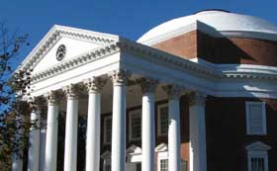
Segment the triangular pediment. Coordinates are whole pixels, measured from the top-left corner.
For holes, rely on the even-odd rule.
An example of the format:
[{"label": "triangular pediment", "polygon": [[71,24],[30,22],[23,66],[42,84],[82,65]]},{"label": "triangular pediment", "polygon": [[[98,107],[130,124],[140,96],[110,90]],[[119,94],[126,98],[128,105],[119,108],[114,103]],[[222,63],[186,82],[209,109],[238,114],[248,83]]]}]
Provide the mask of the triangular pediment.
[{"label": "triangular pediment", "polygon": [[[37,73],[46,69],[52,66],[57,65],[61,62],[70,60],[72,58],[90,51],[104,47],[119,40],[119,36],[107,34],[86,30],[73,28],[71,27],[60,26],[54,25],[50,30],[39,43],[26,58],[18,69],[24,70],[28,70],[32,69],[33,73]],[[64,46],[64,54],[61,61],[58,55],[58,50],[60,46]]]},{"label": "triangular pediment", "polygon": [[156,152],[163,152],[168,150],[168,148],[167,144],[163,143],[159,144],[155,149]]},{"label": "triangular pediment", "polygon": [[106,159],[111,158],[111,152],[107,150],[107,151],[104,152],[101,156],[101,158]]},{"label": "triangular pediment", "polygon": [[271,147],[264,143],[259,141],[255,142],[250,144],[251,145],[246,146],[246,149],[249,151],[267,151],[271,149]]},{"label": "triangular pediment", "polygon": [[140,147],[139,147],[135,145],[131,145],[126,151],[127,154],[140,154],[142,152]]}]

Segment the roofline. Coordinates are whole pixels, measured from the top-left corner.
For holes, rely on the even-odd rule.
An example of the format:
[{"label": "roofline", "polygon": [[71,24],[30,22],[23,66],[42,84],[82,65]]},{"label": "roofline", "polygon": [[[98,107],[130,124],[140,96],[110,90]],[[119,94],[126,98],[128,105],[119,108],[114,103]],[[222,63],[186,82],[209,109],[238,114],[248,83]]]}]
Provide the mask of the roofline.
[{"label": "roofline", "polygon": [[67,36],[73,37],[77,39],[83,40],[86,39],[92,41],[102,42],[105,44],[109,44],[113,42],[116,42],[121,38],[117,35],[109,34],[105,33],[97,32],[89,30],[76,28],[72,27],[57,25],[53,25],[50,29],[45,35],[33,49],[27,56],[23,61],[17,68],[15,71],[16,72],[20,70],[24,70],[33,69],[29,67],[30,63],[36,62],[40,60],[39,58],[53,46],[61,37],[66,35]]},{"label": "roofline", "polygon": [[188,33],[192,31],[196,31],[197,30],[207,34],[214,37],[233,37],[246,38],[259,39],[273,41],[277,41],[277,33],[267,32],[259,32],[243,30],[223,31],[217,30],[204,23],[200,21],[196,20],[190,24],[170,31],[164,34],[156,36],[152,38],[142,41],[141,42],[139,38],[136,42],[146,45],[151,46],[156,44],[184,34]]}]

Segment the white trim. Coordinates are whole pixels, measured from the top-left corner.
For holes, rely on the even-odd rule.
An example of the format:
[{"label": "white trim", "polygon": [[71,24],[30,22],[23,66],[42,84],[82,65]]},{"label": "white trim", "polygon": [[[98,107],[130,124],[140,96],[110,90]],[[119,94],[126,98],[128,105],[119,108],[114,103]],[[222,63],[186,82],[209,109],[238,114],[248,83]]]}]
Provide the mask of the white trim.
[{"label": "white trim", "polygon": [[131,145],[126,151],[127,155],[126,153],[127,162],[132,163],[141,163],[142,161],[142,151],[140,147],[133,145]]},{"label": "white trim", "polygon": [[[247,131],[247,135],[266,135],[267,133],[266,116],[266,110],[265,106],[266,106],[265,102],[258,102],[248,101],[244,104],[246,104],[246,123]],[[249,108],[252,105],[260,105],[262,109],[262,114],[261,112],[262,118],[262,132],[252,132],[250,129],[250,120],[249,122],[250,115],[249,117],[250,113]]]},{"label": "white trim", "polygon": [[[107,132],[106,123],[109,118],[110,120],[111,118],[111,124],[112,122],[112,116],[106,116],[104,119],[104,144],[106,145],[111,144],[111,142],[107,142],[107,137],[106,130]],[[112,124],[111,126],[111,133],[112,131]],[[112,136],[112,133],[111,134]],[[112,140],[112,137],[111,138]]]},{"label": "white trim", "polygon": [[[251,16],[244,15],[232,13],[220,12],[216,12],[218,13],[208,14],[201,13],[196,14],[173,19],[160,24],[150,30],[142,35],[142,36],[136,41],[147,45],[151,45],[165,41],[165,37],[168,39],[172,38],[181,33],[185,34],[193,30],[199,30],[204,33],[208,34],[214,37],[237,37],[268,40],[277,41],[277,27],[265,20]],[[228,18],[231,22],[223,22],[224,18]],[[190,28],[193,24],[195,28]],[[260,26],[263,25],[263,27]]]},{"label": "white trim", "polygon": [[161,132],[161,111],[160,113],[161,109],[162,108],[167,107],[168,109],[168,103],[166,103],[164,104],[158,105],[157,110],[158,124],[158,136],[167,136],[168,134],[168,132],[163,134]]},{"label": "white trim", "polygon": [[246,146],[246,150],[251,151],[267,151],[271,149],[272,148],[268,145],[262,142],[258,141],[255,142],[250,144],[251,145]]},{"label": "white trim", "polygon": [[165,152],[158,152],[157,157],[157,171],[160,171],[161,170],[160,166],[161,164],[161,160],[168,160],[168,152],[167,151]]},{"label": "white trim", "polygon": [[264,171],[268,171],[268,155],[266,151],[249,151],[248,154],[248,171],[253,171],[251,162],[252,162],[251,159],[254,158],[262,158],[264,161]]},{"label": "white trim", "polygon": [[103,162],[102,168],[103,166],[103,171],[106,171],[106,165],[110,165],[111,167],[111,152],[109,151],[105,151],[101,156],[101,157],[104,161]]},{"label": "white trim", "polygon": [[[131,123],[133,115],[139,115],[140,117],[141,122],[140,127],[141,129],[142,121],[142,110],[140,109],[135,109],[137,110],[132,110],[128,112],[129,118],[128,124],[129,126],[129,134],[128,138],[129,136],[129,141],[134,141],[139,140],[141,139],[141,135],[140,137],[136,138],[133,138],[132,135],[132,130],[133,132],[132,127],[132,123]],[[141,134],[142,136],[142,128],[141,130]]]},{"label": "white trim", "polygon": [[106,44],[106,45],[119,40],[119,36],[115,35],[97,32],[96,32],[89,30],[82,29],[64,26],[54,25],[43,38],[37,45],[28,55],[22,63],[16,70],[28,70],[37,64],[41,59],[44,55],[46,53],[50,50],[61,37],[71,37],[80,40],[93,42],[97,43]]},{"label": "white trim", "polygon": [[258,141],[251,144],[246,147],[247,153],[248,167],[248,171],[253,171],[251,167],[251,159],[254,158],[263,158],[265,166],[264,171],[268,171],[268,151],[269,149],[270,151],[271,147],[259,141]]},{"label": "white trim", "polygon": [[167,144],[163,143],[159,144],[155,149],[155,152],[158,152],[156,153],[160,152],[164,152],[168,150],[168,148]]},{"label": "white trim", "polygon": [[[73,83],[77,83],[94,75],[99,76],[117,68],[121,69],[124,68],[137,75],[152,77],[160,80],[161,83],[169,83],[173,82],[184,86],[193,91],[196,90],[202,91],[209,95],[220,97],[240,97],[277,98],[276,84],[277,80],[277,67],[263,66],[259,65],[215,64],[199,59],[195,62],[149,47],[125,39],[121,39],[98,49],[73,57],[69,60],[32,75],[32,80],[31,87],[34,91],[30,92],[32,96],[39,96],[49,91],[60,89],[62,86]],[[32,60],[33,64],[40,59]]]}]

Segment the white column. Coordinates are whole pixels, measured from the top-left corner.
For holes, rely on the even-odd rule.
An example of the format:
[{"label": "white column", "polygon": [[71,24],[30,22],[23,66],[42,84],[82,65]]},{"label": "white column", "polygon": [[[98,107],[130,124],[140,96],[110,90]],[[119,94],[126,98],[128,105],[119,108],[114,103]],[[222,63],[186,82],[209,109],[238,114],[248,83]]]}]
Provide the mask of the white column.
[{"label": "white column", "polygon": [[93,78],[86,81],[85,83],[88,89],[89,93],[88,107],[87,126],[87,130],[86,151],[86,171],[99,171],[100,169],[100,165],[99,167],[100,161],[100,131],[101,127],[100,122],[101,122],[100,117],[101,111],[100,113],[101,107],[101,96],[100,94],[101,90],[105,83],[105,81],[99,78],[97,78],[93,77]]},{"label": "white column", "polygon": [[205,100],[206,96],[205,95],[198,92],[196,92],[192,97],[191,106],[190,104],[189,113],[189,120],[190,126],[189,124],[190,136],[190,171],[205,171],[207,170],[206,159],[206,136],[205,115]]},{"label": "white column", "polygon": [[112,79],[113,85],[113,105],[112,126],[112,159],[112,163],[111,167],[112,171],[125,171],[125,167],[126,139],[126,82],[128,75],[129,74],[125,71],[121,70],[119,71],[115,71],[112,73],[110,75]]},{"label": "white column", "polygon": [[57,166],[57,148],[58,128],[58,117],[59,109],[57,96],[55,92],[49,92],[51,93],[47,94],[48,106],[47,116],[46,133],[45,153],[45,160],[44,167],[44,171],[51,171],[56,170]]},{"label": "white column", "polygon": [[[17,149],[13,149],[13,150],[17,150],[19,151],[14,151],[16,152],[12,154],[12,171],[22,171],[23,169],[23,160],[24,154],[23,156],[24,151],[25,150],[21,148],[23,147],[17,147]],[[14,139],[16,142],[21,141],[22,141],[25,131],[25,128],[23,127],[19,127],[21,128],[16,130]],[[25,115],[20,115],[16,117],[17,123],[16,121],[17,127],[18,127],[23,125],[26,120],[24,116]],[[24,105],[20,105],[22,104],[20,100],[19,102],[18,100],[16,108],[27,107]]]},{"label": "white column", "polygon": [[65,135],[65,143],[64,164],[64,171],[76,171],[77,167],[77,143],[78,123],[78,102],[77,87],[74,85],[69,85],[64,88],[64,90],[67,96],[66,124]]},{"label": "white column", "polygon": [[36,103],[36,105],[34,105],[31,113],[30,120],[32,124],[31,128],[30,129],[29,140],[28,159],[28,171],[38,171],[39,169],[39,160],[40,142],[40,116],[41,112],[39,107],[38,104],[40,99],[35,99],[37,100],[33,103]]},{"label": "white column", "polygon": [[168,117],[169,121],[168,140],[168,160],[169,168],[168,170],[176,171],[180,171],[181,169],[181,162],[180,164],[181,159],[180,132],[180,95],[182,88],[178,86],[173,85],[169,85],[162,88],[167,92],[169,100],[168,106],[169,108],[169,113]]},{"label": "white column", "polygon": [[145,171],[155,171],[155,93],[155,89],[158,83],[158,81],[153,79],[147,78],[148,79],[143,79],[141,85],[143,95],[142,100],[142,170]]},{"label": "white column", "polygon": [[22,171],[23,169],[23,163],[22,159],[17,157],[18,156],[13,156],[12,161],[12,171]]}]

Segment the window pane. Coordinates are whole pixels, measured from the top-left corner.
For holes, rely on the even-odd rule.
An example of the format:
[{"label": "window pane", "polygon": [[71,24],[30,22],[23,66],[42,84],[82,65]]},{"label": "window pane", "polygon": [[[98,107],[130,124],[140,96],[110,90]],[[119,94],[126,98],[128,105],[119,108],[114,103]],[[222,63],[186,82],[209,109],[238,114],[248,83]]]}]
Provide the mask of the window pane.
[{"label": "window pane", "polygon": [[106,139],[106,143],[110,143],[111,142],[112,128],[112,119],[110,118],[106,118],[105,122],[105,126],[106,130],[105,129]]},{"label": "window pane", "polygon": [[135,113],[131,115],[131,128],[132,126],[131,132],[132,130],[131,134],[131,138],[133,139],[140,138],[141,136],[141,116],[140,112],[136,113]]},{"label": "window pane", "polygon": [[164,160],[160,160],[160,171],[168,171],[168,159],[162,159]]},{"label": "window pane", "polygon": [[136,171],[141,171],[141,163],[137,163],[136,166]]},{"label": "window pane", "polygon": [[265,167],[264,158],[251,158],[251,171],[265,171]]},{"label": "window pane", "polygon": [[251,102],[247,103],[247,112],[248,129],[248,133],[256,135],[254,134],[260,135],[258,134],[263,134],[266,132],[264,132],[266,125],[264,125],[264,120],[263,120],[265,116],[264,109],[264,103],[258,102]]},{"label": "window pane", "polygon": [[187,161],[186,161],[182,159],[181,160],[181,171],[187,171]]},{"label": "window pane", "polygon": [[161,107],[160,110],[160,122],[161,126],[160,124],[161,130],[160,129],[161,133],[162,134],[167,134],[168,130],[168,108],[167,106],[165,107]]}]

